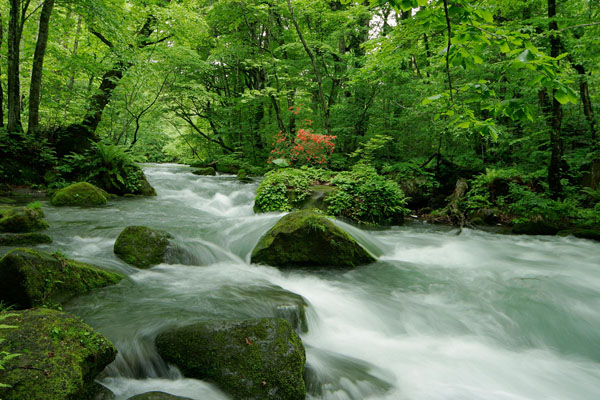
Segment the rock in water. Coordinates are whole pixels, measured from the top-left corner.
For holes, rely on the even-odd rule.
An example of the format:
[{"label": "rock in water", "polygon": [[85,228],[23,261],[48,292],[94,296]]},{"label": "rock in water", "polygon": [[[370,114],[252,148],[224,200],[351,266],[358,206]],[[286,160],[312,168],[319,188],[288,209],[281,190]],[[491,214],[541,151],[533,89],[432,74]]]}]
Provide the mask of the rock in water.
[{"label": "rock in water", "polygon": [[52,238],[46,234],[38,233],[8,233],[6,234],[0,234],[0,246],[30,245],[43,244],[52,242]]},{"label": "rock in water", "polygon": [[195,175],[206,176],[212,176],[216,175],[216,172],[214,168],[210,167],[201,167],[203,168],[198,168],[191,172]]},{"label": "rock in water", "polygon": [[171,235],[165,232],[155,230],[142,226],[131,226],[124,229],[119,235],[114,245],[114,253],[120,258],[129,264],[145,269],[164,262]]},{"label": "rock in water", "polygon": [[124,277],[120,275],[106,271],[92,265],[64,258],[60,256],[24,248],[18,248],[5,255],[0,261],[0,300],[20,308],[27,308],[45,305],[51,303],[59,303],[68,299],[73,296],[85,293],[93,289],[116,284]]},{"label": "rock in water", "polygon": [[70,314],[48,309],[32,309],[23,311],[0,313],[3,325],[13,326],[13,328],[0,328],[0,337],[6,340],[0,343],[0,353],[5,352],[19,355],[8,360],[0,371],[0,382],[12,386],[7,388],[0,388],[0,398],[7,400],[41,399],[46,400],[89,399],[97,389],[94,379],[104,368],[114,360],[117,352],[114,346],[103,336]]},{"label": "rock in water", "polygon": [[130,398],[127,400],[193,400],[189,398],[177,396],[162,392],[154,391],[155,392],[150,392],[142,394],[137,395]]},{"label": "rock in water", "polygon": [[168,362],[177,365],[187,377],[213,380],[223,390],[231,395],[234,399],[261,400],[268,399],[297,400],[304,399],[306,395],[305,384],[303,378],[306,358],[302,341],[287,321],[277,318],[267,318],[241,321],[220,321],[204,322],[180,328],[169,330],[158,335],[155,342],[159,354]]},{"label": "rock in water", "polygon": [[51,199],[51,204],[55,206],[97,206],[106,204],[109,195],[103,190],[86,182],[79,182],[66,187],[57,191]]},{"label": "rock in water", "polygon": [[286,215],[269,231],[260,240],[252,253],[251,262],[256,263],[261,263],[274,266],[312,266],[351,267],[370,263],[376,260],[347,233],[338,227],[326,217],[311,211],[303,210]]},{"label": "rock in water", "polygon": [[0,232],[21,233],[31,232],[43,230],[48,228],[48,223],[43,219],[44,215],[43,211],[41,207],[15,207],[2,205],[0,208]]}]

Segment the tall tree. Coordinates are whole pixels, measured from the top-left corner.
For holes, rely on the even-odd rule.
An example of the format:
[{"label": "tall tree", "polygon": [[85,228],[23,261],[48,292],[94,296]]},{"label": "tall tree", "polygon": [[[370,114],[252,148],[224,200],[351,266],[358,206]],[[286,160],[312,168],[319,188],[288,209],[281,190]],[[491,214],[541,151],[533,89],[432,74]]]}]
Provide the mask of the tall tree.
[{"label": "tall tree", "polygon": [[10,13],[8,35],[8,125],[7,127],[9,132],[13,132],[22,131],[21,116],[20,81],[19,71],[20,65],[20,44],[24,26],[27,16],[27,10],[31,0],[10,0]]},{"label": "tall tree", "polygon": [[29,112],[28,133],[37,135],[39,126],[39,112],[41,96],[41,90],[44,59],[48,40],[50,19],[54,5],[55,0],[45,0],[43,4],[39,24],[38,37],[33,61],[31,81],[29,97]]}]

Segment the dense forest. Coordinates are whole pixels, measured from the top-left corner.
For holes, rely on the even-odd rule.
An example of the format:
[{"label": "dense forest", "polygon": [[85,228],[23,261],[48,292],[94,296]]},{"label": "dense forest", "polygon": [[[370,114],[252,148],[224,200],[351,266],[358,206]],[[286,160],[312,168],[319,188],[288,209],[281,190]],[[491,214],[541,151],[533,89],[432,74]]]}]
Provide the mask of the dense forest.
[{"label": "dense forest", "polygon": [[[0,179],[7,184],[59,188],[77,180],[91,181],[116,194],[139,193],[139,173],[134,162],[173,162],[220,166],[222,171],[261,175],[268,169],[284,166],[316,165],[340,172],[363,161],[402,185],[412,209],[424,209],[425,214],[444,207],[461,177],[469,182],[461,199],[463,211],[486,209],[502,210],[496,219],[508,221],[523,218],[597,222],[598,212],[600,165],[597,122],[600,7],[595,1],[436,1],[414,0],[364,3],[331,1],[230,2],[164,1],[50,1],[11,0],[0,5],[1,58],[0,123],[2,127]],[[298,151],[300,142],[313,146]]]},{"label": "dense forest", "polygon": [[187,400],[269,399],[278,400],[414,400],[599,399],[600,378],[600,277],[598,267],[600,232],[600,0],[8,0],[0,1],[0,399]]}]

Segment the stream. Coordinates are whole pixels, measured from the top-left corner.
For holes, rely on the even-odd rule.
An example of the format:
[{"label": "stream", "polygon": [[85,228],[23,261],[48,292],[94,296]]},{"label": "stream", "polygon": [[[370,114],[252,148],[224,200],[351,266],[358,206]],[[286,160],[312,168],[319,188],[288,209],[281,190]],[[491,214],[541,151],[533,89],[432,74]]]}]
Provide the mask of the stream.
[{"label": "stream", "polygon": [[[176,368],[164,364],[153,349],[153,339],[163,328],[209,319],[232,319],[277,316],[296,318],[305,303],[307,331],[300,333],[307,351],[307,399],[482,400],[600,399],[600,243],[568,237],[526,237],[447,228],[417,223],[378,231],[362,230],[336,220],[380,260],[372,265],[344,271],[283,271],[270,267],[249,264],[250,253],[261,236],[284,214],[254,214],[252,206],[257,183],[242,184],[232,176],[198,177],[187,167],[175,165],[147,165],[144,172],[159,194],[154,198],[121,198],[104,207],[87,209],[44,206],[54,244],[38,247],[48,251],[60,250],[70,257],[128,275],[121,283],[74,299],[63,307],[109,338],[120,351],[116,361],[108,367],[98,381],[122,400],[139,393],[157,390],[201,400],[229,399],[213,384],[183,377]],[[113,243],[123,227],[140,224],[170,232],[178,248],[173,257],[178,261],[142,271],[127,265],[113,254]]]}]

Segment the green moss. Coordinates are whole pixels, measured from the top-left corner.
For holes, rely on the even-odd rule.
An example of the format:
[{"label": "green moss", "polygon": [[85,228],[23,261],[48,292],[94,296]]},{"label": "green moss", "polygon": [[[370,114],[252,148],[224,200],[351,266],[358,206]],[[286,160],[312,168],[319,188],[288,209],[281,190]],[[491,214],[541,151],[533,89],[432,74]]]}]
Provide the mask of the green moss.
[{"label": "green moss", "polygon": [[214,381],[235,399],[283,399],[288,400],[305,399],[306,393],[303,377],[306,358],[302,341],[286,320],[275,318],[255,319],[257,320],[204,322],[181,328],[170,330],[160,334],[156,339],[156,346],[159,353],[165,360],[178,366],[186,376],[201,379],[209,379]]},{"label": "green moss", "polygon": [[195,175],[208,176],[214,176],[216,173],[215,169],[211,167],[203,167],[201,168],[195,169],[195,170],[191,172]]},{"label": "green moss", "polygon": [[169,238],[171,237],[168,233],[151,229],[143,226],[132,226],[124,229],[118,237],[114,245],[114,251],[117,256],[126,262],[139,268],[148,268],[163,262],[169,243]]},{"label": "green moss", "polygon": [[338,227],[326,217],[311,211],[303,210],[286,215],[268,232],[260,239],[252,254],[252,262],[276,266],[303,266],[312,267],[319,266],[352,267],[372,262],[376,260],[347,233]]},{"label": "green moss", "polygon": [[0,335],[7,340],[0,344],[0,352],[18,353],[19,356],[8,361],[4,370],[0,370],[0,381],[12,386],[8,388],[0,388],[0,398],[7,400],[42,399],[47,400],[86,400],[92,398],[96,388],[95,377],[110,363],[115,359],[116,349],[108,340],[72,315],[48,309],[31,309],[19,312],[11,311],[12,316],[5,319],[3,323],[18,327],[11,329],[0,329]]},{"label": "green moss", "polygon": [[32,232],[47,229],[49,226],[47,222],[43,219],[44,213],[39,203],[34,204],[24,207],[15,207],[4,205],[0,205],[0,232],[21,233]]},{"label": "green moss", "polygon": [[59,190],[55,193],[51,200],[51,204],[55,206],[97,206],[106,204],[109,195],[104,191],[86,182],[79,182]]},{"label": "green moss", "polygon": [[150,392],[134,396],[127,400],[193,400],[186,397],[182,397],[169,394],[162,392],[154,392]]},{"label": "green moss", "polygon": [[0,261],[0,300],[21,308],[27,308],[37,306],[59,303],[79,294],[85,293],[94,289],[116,284],[124,277],[120,275],[106,271],[92,265],[64,258],[56,254],[52,255],[48,253],[22,248],[18,248],[5,255]]},{"label": "green moss", "polygon": [[157,193],[155,189],[150,185],[142,171],[140,179],[139,180],[139,189],[133,194],[138,194],[144,196],[148,196],[150,197],[157,196]]},{"label": "green moss", "polygon": [[52,242],[52,238],[46,234],[36,233],[21,233],[19,234],[9,233],[7,234],[0,234],[0,246],[30,245],[43,244]]}]

